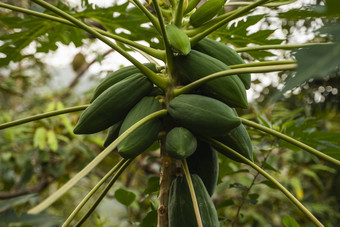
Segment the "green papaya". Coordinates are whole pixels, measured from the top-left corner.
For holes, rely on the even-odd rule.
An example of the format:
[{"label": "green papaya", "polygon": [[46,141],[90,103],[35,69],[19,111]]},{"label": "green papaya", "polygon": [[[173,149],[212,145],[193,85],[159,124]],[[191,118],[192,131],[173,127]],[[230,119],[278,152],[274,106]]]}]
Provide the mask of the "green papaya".
[{"label": "green papaya", "polygon": [[[228,133],[224,135],[216,137],[216,141],[217,140],[222,143],[236,151],[251,161],[255,161],[253,159],[253,150],[251,140],[247,131],[244,125],[240,124],[239,126],[233,129]],[[238,162],[243,162],[241,159],[231,154],[228,157]]]},{"label": "green papaya", "polygon": [[120,127],[122,123],[122,121],[120,121],[116,123],[109,128],[106,138],[103,145],[105,147],[109,146],[114,140],[118,138],[119,132]]},{"label": "green papaya", "polygon": [[[207,76],[211,74],[230,69],[228,66],[219,60],[210,56],[195,50],[192,50],[187,56],[179,55],[174,58],[175,65],[175,69],[179,76],[184,79],[181,80],[192,82]],[[222,77],[209,81],[201,86],[202,92],[204,94],[216,98],[232,107],[248,108],[248,104],[246,94],[246,90],[240,78],[236,75]]]},{"label": "green papaya", "polygon": [[[170,188],[168,210],[169,223],[169,227],[194,227],[198,226],[189,189],[188,184],[185,177],[178,177],[173,180]],[[194,189],[203,226],[206,227],[219,227],[219,222],[216,210],[214,205],[202,181],[198,175],[192,174],[191,177]]]},{"label": "green papaya", "polygon": [[190,156],[186,160],[191,174],[197,174],[202,180],[210,196],[212,196],[215,190],[218,178],[219,169],[218,156],[217,151],[208,144],[198,140],[197,145],[196,151]]},{"label": "green papaya", "polygon": [[208,0],[202,4],[190,17],[190,21],[189,22],[193,27],[197,27],[203,24],[208,21],[216,15],[219,11],[223,9],[223,5],[225,4],[226,0]]},{"label": "green papaya", "polygon": [[197,145],[197,141],[195,137],[188,129],[181,127],[175,127],[169,131],[166,137],[166,143],[165,147],[168,155],[171,157],[178,159],[184,159],[188,157],[194,153],[196,149]]},{"label": "green papaya", "polygon": [[[201,40],[192,48],[198,51],[208,55],[221,61],[227,65],[245,64],[245,62],[235,50],[217,41],[207,38],[205,38]],[[249,89],[251,85],[251,77],[250,73],[246,73],[244,74],[239,74],[238,76],[243,83],[246,89]]]},{"label": "green papaya", "polygon": [[239,119],[235,114],[231,108],[222,102],[212,98],[200,95],[192,94],[184,94],[176,97],[169,102],[168,113],[177,123],[181,125],[195,133],[202,135],[213,136],[217,136],[228,132],[239,125],[241,123]]},{"label": "green papaya", "polygon": [[[161,125],[161,120],[158,118],[149,121],[143,125],[139,127],[123,140],[118,144],[117,148],[120,155],[125,158],[133,158],[137,156],[149,147],[157,138]],[[143,118],[153,113],[162,109],[161,105],[157,99],[153,97],[144,97],[131,109],[124,119],[119,131],[119,136],[134,124]]]},{"label": "green papaya", "polygon": [[130,76],[115,84],[106,90],[95,99],[82,113],[74,129],[74,134],[89,134],[98,132],[106,129],[124,118],[128,111],[143,97],[152,90],[152,84],[142,73],[137,73]]},{"label": "green papaya", "polygon": [[174,52],[178,52],[179,54],[186,55],[190,52],[191,48],[191,46],[189,38],[182,30],[175,25],[171,24],[170,24],[166,26],[167,37],[168,39],[170,44],[174,50]]},{"label": "green papaya", "polygon": [[[137,73],[141,73],[141,72],[136,66],[132,65],[133,66],[127,66],[120,69],[106,76],[99,84],[96,88],[92,97],[91,102],[92,102],[102,93],[107,89],[113,85],[117,83],[131,75]],[[150,69],[155,72],[157,72],[157,68],[155,64],[153,63],[145,63],[144,65]]]}]

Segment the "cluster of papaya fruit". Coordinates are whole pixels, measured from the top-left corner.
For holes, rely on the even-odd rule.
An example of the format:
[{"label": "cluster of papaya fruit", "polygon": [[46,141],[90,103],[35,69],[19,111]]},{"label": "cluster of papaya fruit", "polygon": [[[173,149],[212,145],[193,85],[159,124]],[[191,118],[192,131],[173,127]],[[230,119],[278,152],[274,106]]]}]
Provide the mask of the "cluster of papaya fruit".
[{"label": "cluster of papaya fruit", "polygon": [[[124,132],[141,119],[159,110],[166,109],[168,114],[164,119],[155,118],[137,128],[117,145],[117,149],[120,155],[127,159],[134,158],[143,152],[157,140],[164,142],[165,152],[174,159],[186,160],[197,198],[203,226],[218,226],[217,214],[211,199],[217,183],[219,166],[217,153],[220,148],[215,148],[201,139],[210,136],[238,152],[253,162],[253,154],[251,141],[246,129],[238,117],[235,108],[247,108],[248,104],[245,90],[250,88],[251,81],[250,74],[230,75],[210,80],[187,94],[175,95],[174,89],[179,88],[215,73],[228,70],[230,65],[243,64],[243,59],[231,48],[212,39],[204,38],[192,47],[189,39],[183,31],[175,25],[170,24],[166,26],[167,37],[172,49],[173,65],[172,75],[168,75],[169,86],[163,90],[155,85],[140,69],[134,66],[127,66],[107,76],[96,88],[90,105],[83,111],[74,130],[74,134],[89,134],[99,132],[109,128],[104,146],[108,146]],[[170,226],[196,226],[194,209],[186,178],[179,176],[173,180],[170,190],[168,211]],[[157,74],[162,74],[163,77],[169,73],[166,69],[162,71],[152,63],[146,63],[145,66]],[[190,23],[194,26],[199,26],[201,22],[195,19],[195,13],[190,16]],[[227,156],[236,161],[242,161],[234,155]],[[161,135],[167,136],[159,140]]]}]

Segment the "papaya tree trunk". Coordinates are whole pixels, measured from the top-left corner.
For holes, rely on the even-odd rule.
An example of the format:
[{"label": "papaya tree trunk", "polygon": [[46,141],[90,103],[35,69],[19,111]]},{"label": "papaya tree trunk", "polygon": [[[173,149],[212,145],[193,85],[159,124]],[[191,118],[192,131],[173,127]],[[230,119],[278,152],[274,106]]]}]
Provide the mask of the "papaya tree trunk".
[{"label": "papaya tree trunk", "polygon": [[165,147],[165,135],[161,142],[161,161],[160,182],[159,202],[158,215],[158,227],[167,227],[168,225],[168,202],[170,187],[173,179],[175,178],[177,171],[180,167],[180,162],[177,160],[173,159],[166,154]]}]

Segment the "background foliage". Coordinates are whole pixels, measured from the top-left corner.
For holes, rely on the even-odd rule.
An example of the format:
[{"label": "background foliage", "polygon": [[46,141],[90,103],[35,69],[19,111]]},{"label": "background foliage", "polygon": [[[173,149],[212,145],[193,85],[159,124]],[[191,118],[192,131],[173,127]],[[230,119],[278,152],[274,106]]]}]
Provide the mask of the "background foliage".
[{"label": "background foliage", "polygon": [[[320,26],[325,25],[310,41],[327,41],[329,36],[335,43],[330,46],[321,46],[284,53],[275,51],[254,51],[243,54],[249,61],[288,58],[298,58],[299,68],[296,75],[303,75],[304,81],[315,78],[284,96],[278,96],[285,80],[290,74],[286,72],[278,74],[275,81],[266,86],[260,82],[273,74],[255,75],[252,93],[254,98],[249,109],[241,112],[246,118],[258,120],[261,124],[272,127],[306,143],[340,160],[339,77],[333,66],[339,64],[339,22],[328,26],[338,12],[323,9],[323,1],[316,1],[302,7],[284,11],[280,7],[272,9],[273,16],[267,12],[251,16],[220,29],[211,36],[236,47],[244,47],[250,44],[266,45],[290,43],[295,30],[309,31],[314,29],[312,19],[319,18]],[[0,123],[65,107],[89,103],[94,85],[84,93],[76,89],[86,77],[97,83],[104,71],[93,76],[85,73],[88,68],[106,58],[110,53],[103,52],[91,53],[84,51],[95,43],[93,37],[77,28],[0,8]],[[13,223],[22,223],[33,226],[58,226],[69,214],[89,190],[120,158],[115,152],[78,185],[43,214],[35,215],[24,214],[27,209],[52,192],[80,170],[102,150],[106,132],[88,136],[75,136],[72,131],[79,114],[75,113],[42,120],[0,131],[0,223],[9,226]],[[340,226],[339,169],[289,144],[248,127],[254,145],[257,162],[292,192],[300,200],[327,226]],[[220,156],[220,171],[218,188],[213,198],[224,226],[296,226],[295,222],[302,226],[311,226],[305,218],[272,184],[248,167]],[[138,157],[133,163],[84,226],[155,226],[157,215],[158,176],[159,172],[158,146]],[[60,1],[49,1],[78,18],[113,33],[118,33],[131,40],[144,40],[154,47],[162,45],[155,29],[147,25],[148,20],[141,12],[127,3],[103,8],[82,0],[82,6],[76,6]],[[62,45],[80,47],[82,51],[70,63],[67,77],[75,77],[69,85],[59,88],[52,86],[54,78],[63,76],[51,73],[49,61],[44,58]],[[327,69],[315,64],[307,71],[313,59],[308,51],[316,52],[320,59],[327,61]],[[38,11],[44,10],[25,1],[2,1]],[[294,88],[296,77],[286,81],[283,92]],[[284,35],[277,37],[271,23],[280,28]],[[271,22],[271,18],[280,18],[280,24]],[[334,53],[330,59],[320,57],[324,54],[328,56],[330,52]],[[327,3],[337,7],[339,3],[328,0]],[[326,79],[318,79],[319,75],[330,74]],[[252,25],[260,29],[249,31]],[[268,97],[277,97],[275,102]],[[109,65],[121,64],[113,61]]]}]

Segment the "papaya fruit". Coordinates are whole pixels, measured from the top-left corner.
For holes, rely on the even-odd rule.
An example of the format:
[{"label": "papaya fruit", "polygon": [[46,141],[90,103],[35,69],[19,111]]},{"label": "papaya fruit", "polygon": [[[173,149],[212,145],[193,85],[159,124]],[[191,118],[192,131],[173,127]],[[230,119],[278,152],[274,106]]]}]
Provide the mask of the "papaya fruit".
[{"label": "papaya fruit", "polygon": [[109,146],[114,140],[118,138],[119,132],[120,127],[122,123],[122,121],[120,121],[116,123],[109,128],[106,138],[103,145],[105,147]]},{"label": "papaya fruit", "polygon": [[[211,74],[230,69],[228,66],[219,60],[208,55],[195,50],[192,50],[187,56],[179,55],[174,58],[175,65],[175,69],[182,81],[192,82],[207,76]],[[207,82],[201,86],[202,94],[213,97],[227,104],[231,107],[247,108],[248,104],[246,94],[246,90],[240,78],[236,75],[231,75],[218,78]]]},{"label": "papaya fruit", "polygon": [[190,17],[189,23],[194,27],[197,27],[205,23],[215,16],[222,8],[223,5],[225,4],[226,0],[208,0],[202,4]]},{"label": "papaya fruit", "polygon": [[202,180],[210,196],[212,196],[215,190],[218,178],[219,169],[218,156],[217,151],[212,147],[208,144],[199,140],[197,142],[197,147],[194,153],[186,159],[189,168],[190,174],[197,174]]},{"label": "papaya fruit", "polygon": [[[118,144],[117,148],[120,155],[125,158],[133,158],[137,156],[149,147],[157,138],[161,125],[161,120],[157,118],[149,121],[139,127],[123,140]],[[137,122],[150,114],[162,109],[161,105],[157,99],[153,97],[144,97],[131,109],[124,119],[119,131],[119,135],[120,135]]]},{"label": "papaya fruit", "polygon": [[[133,66],[127,66],[120,69],[106,76],[99,84],[96,88],[94,92],[93,96],[90,102],[92,102],[102,93],[107,89],[113,85],[117,83],[131,75],[137,73],[141,73],[141,72],[136,66],[132,65]],[[144,65],[150,69],[155,72],[157,72],[157,68],[155,64],[153,63],[145,63]]]},{"label": "papaya fruit", "polygon": [[169,102],[168,110],[168,114],[179,124],[193,132],[201,135],[212,136],[217,136],[228,132],[239,125],[241,123],[239,119],[235,114],[231,108],[222,102],[218,100],[208,97],[200,95],[194,94],[184,94],[176,97]]},{"label": "papaya fruit", "polygon": [[152,84],[142,73],[137,73],[130,76],[115,84],[106,90],[95,99],[82,113],[74,129],[74,134],[89,134],[98,132],[106,129],[124,118],[128,111],[143,97],[152,90]]},{"label": "papaya fruit", "polygon": [[189,38],[182,30],[175,25],[171,24],[168,24],[166,27],[167,36],[168,40],[174,51],[174,52],[178,52],[179,54],[186,55],[191,51],[191,46]]},{"label": "papaya fruit", "polygon": [[[245,64],[245,62],[235,50],[217,41],[207,38],[205,38],[201,40],[192,48],[198,51],[208,55],[221,61],[227,65]],[[244,74],[239,74],[238,76],[243,83],[246,89],[249,89],[251,85],[251,77],[250,73],[246,73]]]},{"label": "papaya fruit", "polygon": [[[189,189],[188,184],[185,177],[178,177],[173,180],[170,188],[168,209],[169,223],[169,227],[177,227],[181,226],[186,227],[194,227],[198,226],[195,216],[192,199],[191,198]],[[192,174],[191,177],[194,189],[203,226],[206,227],[215,227],[219,226],[218,216],[214,205],[202,181],[198,175]]]},{"label": "papaya fruit", "polygon": [[[216,141],[217,140],[222,143],[236,151],[251,161],[254,161],[253,156],[253,150],[251,140],[247,131],[244,125],[240,124],[239,126],[231,130],[231,131],[224,135],[216,137]],[[239,162],[243,162],[242,160],[234,155],[231,154],[227,157],[235,161]]]},{"label": "papaya fruit", "polygon": [[197,145],[197,141],[195,137],[188,129],[181,127],[175,127],[169,131],[166,137],[166,143],[165,147],[168,155],[171,157],[178,159],[184,159],[188,157],[194,153],[196,149]]}]

